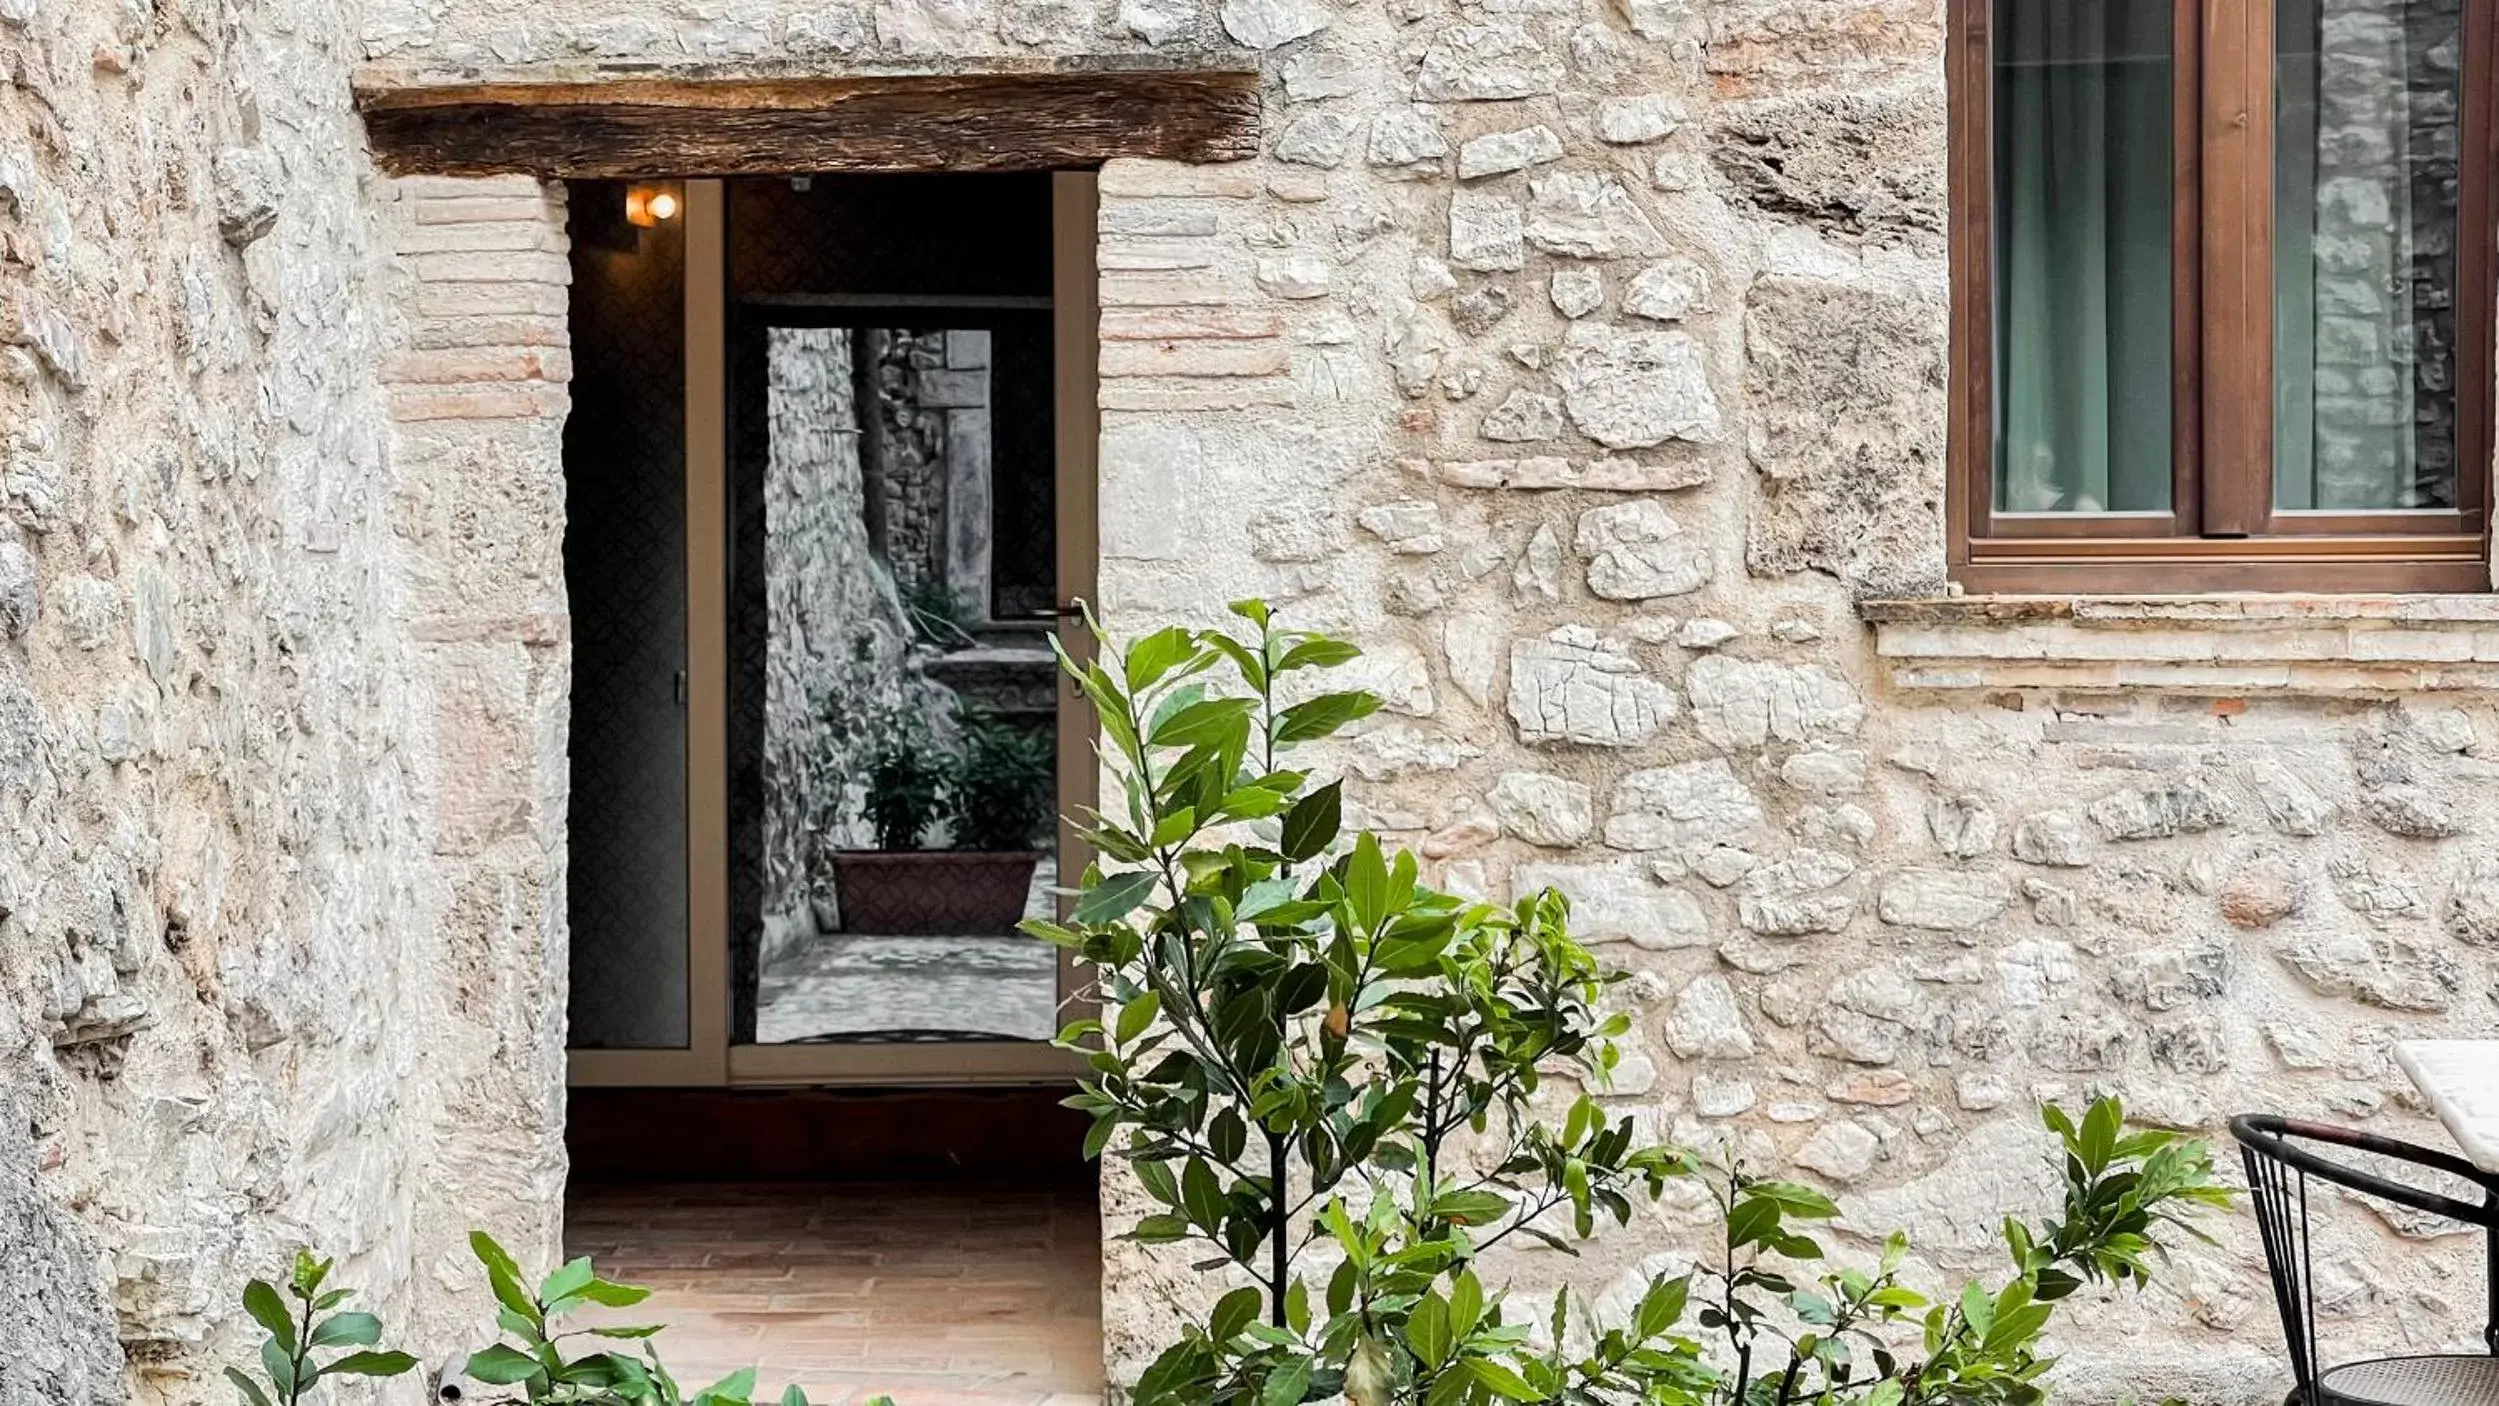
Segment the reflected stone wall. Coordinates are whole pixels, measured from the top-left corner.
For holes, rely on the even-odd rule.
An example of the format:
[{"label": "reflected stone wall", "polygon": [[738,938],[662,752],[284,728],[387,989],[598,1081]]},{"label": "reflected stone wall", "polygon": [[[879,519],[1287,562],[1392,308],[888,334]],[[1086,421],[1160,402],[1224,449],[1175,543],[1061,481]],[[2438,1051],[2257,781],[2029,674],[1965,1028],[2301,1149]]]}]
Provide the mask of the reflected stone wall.
[{"label": "reflected stone wall", "polygon": [[[2284,112],[2286,148],[2314,150],[2313,171],[2287,167],[2283,252],[2294,268],[2314,267],[2313,297],[2294,296],[2284,309],[2295,350],[2284,388],[2299,419],[2300,402],[2313,394],[2313,450],[2295,423],[2286,448],[2294,465],[2313,453],[2315,501],[2289,497],[2284,505],[2321,508],[2438,507],[2454,503],[2458,159],[2456,129],[2462,37],[2462,0],[2295,0],[2287,25],[2314,34],[2316,72],[2291,86],[2312,92],[2314,102],[2292,101]],[[2310,349],[2313,344],[2314,385],[2299,383]]]},{"label": "reflected stone wall", "polygon": [[868,514],[876,544],[905,595],[924,608],[949,600],[967,624],[990,615],[992,430],[991,423],[991,337],[987,331],[876,329],[860,333],[876,404],[866,452],[871,482],[882,496]]},{"label": "reflected stone wall", "polygon": [[912,636],[893,577],[870,549],[866,524],[851,335],[846,329],[774,328],[769,334],[769,410],[771,449],[766,474],[768,643],[764,755],[764,902],[766,954],[810,930],[811,901],[830,901],[829,882],[812,859],[818,836],[829,846],[864,846],[872,840],[855,818],[857,794],[876,720],[911,705],[941,729],[952,714],[952,694],[923,678],[911,650]]}]

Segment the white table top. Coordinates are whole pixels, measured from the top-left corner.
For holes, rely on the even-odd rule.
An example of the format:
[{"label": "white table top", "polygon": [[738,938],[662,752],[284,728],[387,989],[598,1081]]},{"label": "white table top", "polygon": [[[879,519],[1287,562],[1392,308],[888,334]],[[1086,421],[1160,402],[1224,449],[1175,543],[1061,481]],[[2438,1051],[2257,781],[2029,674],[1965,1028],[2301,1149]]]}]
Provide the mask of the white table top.
[{"label": "white table top", "polygon": [[2428,1101],[2466,1158],[2484,1171],[2499,1172],[2499,1040],[2420,1040],[2399,1042],[2394,1049],[2397,1062]]}]

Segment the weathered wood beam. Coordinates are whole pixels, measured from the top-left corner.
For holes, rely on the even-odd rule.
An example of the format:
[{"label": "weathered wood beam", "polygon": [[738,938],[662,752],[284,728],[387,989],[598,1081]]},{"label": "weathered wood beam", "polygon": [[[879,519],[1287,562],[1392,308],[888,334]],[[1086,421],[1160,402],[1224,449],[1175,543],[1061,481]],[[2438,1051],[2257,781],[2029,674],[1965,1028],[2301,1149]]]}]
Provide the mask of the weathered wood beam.
[{"label": "weathered wood beam", "polygon": [[524,173],[553,178],[685,177],[917,170],[1040,170],[1087,166],[1124,155],[1203,163],[1245,159],[1259,151],[1257,78],[1249,72],[1084,70],[790,79],[620,79],[588,82],[360,83],[356,95],[378,166],[392,174],[482,175]]}]

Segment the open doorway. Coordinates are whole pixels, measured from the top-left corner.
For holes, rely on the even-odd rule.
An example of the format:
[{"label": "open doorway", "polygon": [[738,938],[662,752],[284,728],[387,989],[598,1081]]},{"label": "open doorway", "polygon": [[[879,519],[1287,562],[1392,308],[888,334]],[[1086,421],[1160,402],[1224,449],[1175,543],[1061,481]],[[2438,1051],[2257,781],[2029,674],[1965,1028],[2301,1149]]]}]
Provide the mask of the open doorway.
[{"label": "open doorway", "polygon": [[1091,181],[1087,173],[864,175],[674,182],[577,181],[572,188],[576,409],[567,429],[567,572],[575,613],[571,1041],[576,1084],[1025,1083],[1070,1078],[1075,1065],[1046,1044],[1075,994],[1066,965],[1014,928],[1054,904],[1057,875],[1084,862],[1060,817],[1089,800],[1091,716],[1054,670],[1050,642],[1069,633],[1066,603],[1089,593],[1093,564]]},{"label": "open doorway", "polygon": [[1092,177],[1044,172],[572,183],[574,407],[566,433],[567,578],[575,619],[570,873],[572,1247],[651,1277],[704,1356],[758,1361],[817,1389],[1079,1398],[1099,1389],[1098,1228],[1079,1119],[1056,1107],[1076,1066],[1047,1043],[1077,995],[1055,950],[1014,930],[1058,902],[1057,874],[1085,862],[1059,816],[1090,799],[1090,719],[1056,674],[1049,646],[1092,581]]}]

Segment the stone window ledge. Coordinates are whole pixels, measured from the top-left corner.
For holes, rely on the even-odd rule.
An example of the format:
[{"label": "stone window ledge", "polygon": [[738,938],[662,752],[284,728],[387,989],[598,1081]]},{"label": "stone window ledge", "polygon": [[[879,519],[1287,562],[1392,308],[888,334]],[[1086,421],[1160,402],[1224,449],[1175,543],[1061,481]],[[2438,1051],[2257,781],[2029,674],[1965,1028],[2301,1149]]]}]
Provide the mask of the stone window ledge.
[{"label": "stone window ledge", "polygon": [[2384,695],[2425,692],[2499,690],[2499,595],[2372,596],[2354,595],[2203,595],[2195,596],[1983,596],[1868,601],[1858,608],[1875,633],[1876,653],[1886,677],[1897,688],[1925,691],[2055,688],[2120,688],[2230,694]]}]

